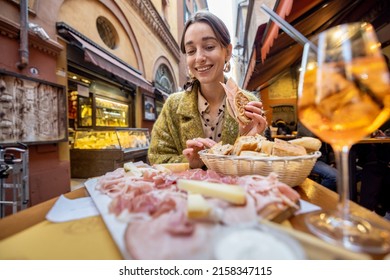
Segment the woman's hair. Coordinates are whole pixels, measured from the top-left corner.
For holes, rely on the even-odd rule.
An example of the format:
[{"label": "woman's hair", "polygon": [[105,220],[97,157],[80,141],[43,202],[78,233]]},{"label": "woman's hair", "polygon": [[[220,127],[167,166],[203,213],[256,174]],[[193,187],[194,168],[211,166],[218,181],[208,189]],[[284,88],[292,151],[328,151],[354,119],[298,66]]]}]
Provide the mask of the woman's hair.
[{"label": "woman's hair", "polygon": [[209,25],[215,34],[216,38],[220,42],[222,46],[227,47],[231,42],[229,31],[223,21],[218,17],[212,13],[208,11],[203,10],[195,13],[186,23],[182,34],[180,48],[182,53],[185,54],[185,44],[184,39],[186,32],[188,28],[191,24],[199,22],[203,22]]}]

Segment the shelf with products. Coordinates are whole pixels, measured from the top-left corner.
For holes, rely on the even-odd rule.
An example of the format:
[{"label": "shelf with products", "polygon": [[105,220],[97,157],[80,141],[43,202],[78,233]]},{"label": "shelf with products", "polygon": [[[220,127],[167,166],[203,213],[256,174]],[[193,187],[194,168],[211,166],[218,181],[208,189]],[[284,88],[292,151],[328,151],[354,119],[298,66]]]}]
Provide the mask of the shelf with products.
[{"label": "shelf with products", "polygon": [[92,125],[93,110],[92,105],[92,99],[88,97],[78,96],[78,101],[77,103],[79,115],[78,120],[78,126],[83,127],[91,127]]},{"label": "shelf with products", "polygon": [[129,106],[125,104],[97,97],[96,97],[95,101],[96,105],[96,126],[101,127],[128,127],[128,118]]},{"label": "shelf with products", "polygon": [[90,98],[79,96],[78,101],[79,116],[78,121],[78,126],[84,128],[91,127],[129,127],[129,106],[126,104],[102,98],[96,97],[92,103],[92,98]]}]

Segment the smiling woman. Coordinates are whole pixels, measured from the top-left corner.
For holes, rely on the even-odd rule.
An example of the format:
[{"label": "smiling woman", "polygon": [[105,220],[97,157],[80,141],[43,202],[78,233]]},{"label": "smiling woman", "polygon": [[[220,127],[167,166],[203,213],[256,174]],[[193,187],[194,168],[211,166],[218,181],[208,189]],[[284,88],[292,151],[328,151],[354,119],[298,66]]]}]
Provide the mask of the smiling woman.
[{"label": "smiling woman", "polygon": [[167,100],[152,130],[152,138],[148,156],[151,163],[188,162],[191,168],[203,168],[204,164],[198,153],[201,150],[211,147],[220,141],[232,144],[240,134],[262,133],[266,126],[266,121],[262,114],[262,103],[257,100],[255,96],[247,92],[242,93],[248,96],[249,102],[243,108],[243,113],[248,119],[247,124],[239,123],[228,113],[226,103],[226,95],[222,85],[228,80],[224,74],[230,70],[229,61],[232,55],[232,46],[229,32],[224,22],[213,13],[206,11],[198,11],[187,21],[181,38],[180,49],[186,56],[186,61],[191,78],[187,84],[184,91],[171,94]]}]

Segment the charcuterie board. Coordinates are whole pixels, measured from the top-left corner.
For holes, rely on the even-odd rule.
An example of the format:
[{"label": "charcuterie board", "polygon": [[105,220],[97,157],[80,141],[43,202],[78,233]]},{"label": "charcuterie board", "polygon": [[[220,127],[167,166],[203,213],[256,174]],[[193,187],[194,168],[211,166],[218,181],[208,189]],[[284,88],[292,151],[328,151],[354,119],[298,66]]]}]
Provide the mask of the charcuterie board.
[{"label": "charcuterie board", "polygon": [[[125,259],[210,259],[214,258],[212,252],[212,246],[207,246],[207,242],[212,242],[214,236],[217,236],[219,231],[229,226],[240,224],[257,222],[259,218],[277,222],[280,222],[290,217],[300,206],[295,204],[298,199],[289,200],[290,205],[283,202],[270,203],[258,211],[252,212],[251,205],[258,205],[259,193],[254,194],[255,200],[247,192],[245,195],[247,200],[245,205],[235,205],[214,197],[214,190],[206,190],[211,197],[206,196],[206,201],[212,205],[212,213],[200,219],[191,220],[181,216],[187,215],[189,210],[179,211],[179,205],[183,204],[184,208],[188,208],[186,190],[177,190],[176,186],[165,189],[153,189],[154,197],[165,197],[175,189],[173,199],[176,204],[176,208],[156,217],[155,211],[146,215],[129,213],[125,211],[119,212],[115,210],[118,204],[124,204],[112,201],[118,198],[113,198],[102,191],[101,177],[85,181],[85,186],[96,205],[112,237]],[[169,248],[177,246],[188,248],[179,252],[170,252],[166,254],[162,253],[163,249],[149,250],[159,252],[152,255],[146,254],[148,246],[160,246],[165,243],[177,244]],[[183,176],[187,179],[186,175],[169,174],[169,180]],[[205,184],[208,188],[210,184],[200,180],[195,180],[197,185]],[[157,206],[157,212],[166,207],[166,202]],[[140,250],[136,244],[143,244],[144,248]],[[165,237],[165,241],[157,241],[157,238]],[[225,183],[214,183],[218,188]],[[124,180],[128,179],[131,175],[125,174]],[[203,176],[208,173],[205,171],[201,171]],[[294,190],[285,185],[294,194]],[[167,224],[174,225],[167,229]],[[270,181],[275,183],[275,177]],[[222,192],[222,198],[227,195]],[[186,230],[192,230],[189,235]],[[229,180],[225,176],[222,180]],[[198,241],[202,246],[196,245]],[[171,197],[167,201],[172,202]]]}]

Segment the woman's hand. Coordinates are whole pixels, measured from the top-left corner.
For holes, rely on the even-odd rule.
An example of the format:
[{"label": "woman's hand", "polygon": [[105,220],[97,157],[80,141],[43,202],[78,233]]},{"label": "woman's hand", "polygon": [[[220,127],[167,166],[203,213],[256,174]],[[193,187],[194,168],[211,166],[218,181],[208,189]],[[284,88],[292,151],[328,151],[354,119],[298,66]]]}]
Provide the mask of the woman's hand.
[{"label": "woman's hand", "polygon": [[187,159],[189,163],[190,168],[194,169],[195,168],[202,168],[204,164],[199,155],[198,152],[204,149],[210,148],[211,147],[216,144],[216,142],[210,139],[206,138],[196,138],[188,140],[187,139],[186,144],[187,148],[183,150],[183,154]]},{"label": "woman's hand", "polygon": [[239,127],[240,135],[246,135],[253,136],[257,134],[262,134],[268,125],[264,114],[263,106],[262,102],[256,101],[250,101],[245,107],[245,115],[252,120],[248,125],[246,125],[240,124]]}]

